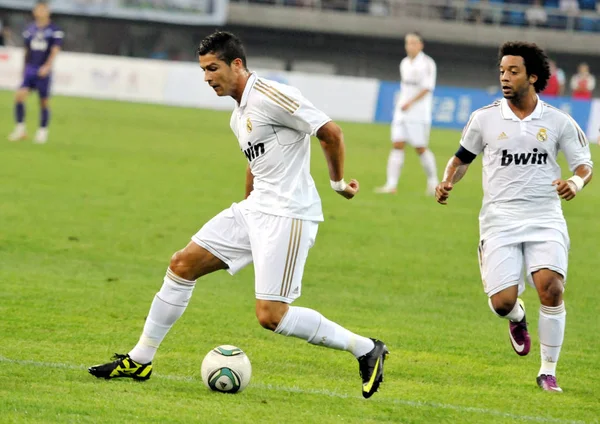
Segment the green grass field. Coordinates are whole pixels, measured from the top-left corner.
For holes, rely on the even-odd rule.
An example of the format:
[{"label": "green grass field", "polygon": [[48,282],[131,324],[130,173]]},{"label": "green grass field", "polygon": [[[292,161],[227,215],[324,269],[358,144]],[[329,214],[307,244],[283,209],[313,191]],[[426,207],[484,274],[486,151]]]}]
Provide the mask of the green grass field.
[{"label": "green grass field", "polygon": [[[99,381],[87,374],[86,366],[107,361],[113,352],[126,352],[136,343],[153,296],[160,286],[171,254],[184,246],[205,221],[243,196],[246,161],[228,127],[229,113],[56,97],[49,145],[0,141],[0,423],[134,423],[427,423],[598,422],[600,414],[600,347],[598,314],[600,301],[596,266],[600,261],[600,181],[593,183],[574,201],[565,205],[572,243],[566,301],[568,313],[566,336],[558,373],[563,395],[544,393],[534,384],[539,366],[537,295],[529,288],[525,294],[533,343],[531,355],[521,358],[512,353],[507,334],[507,323],[491,314],[480,282],[476,253],[481,186],[480,161],[474,165],[444,208],[425,196],[425,179],[416,155],[408,153],[398,196],[377,196],[371,189],[383,182],[389,145],[387,125],[343,124],[347,146],[346,178],[358,178],[363,189],[357,198],[349,202],[332,192],[319,144],[314,141],[312,170],[323,200],[325,219],[305,270],[303,295],[296,304],[311,307],[356,332],[385,340],[392,353],[386,365],[386,382],[371,400],[361,398],[357,363],[350,354],[321,348],[264,331],[254,318],[253,273],[251,266],[233,278],[223,271],[200,279],[189,308],[165,340],[155,360],[155,373],[149,382]],[[247,390],[235,396],[209,392],[200,381],[200,365],[205,353],[219,344],[234,344],[245,350],[253,363],[253,378]],[[431,137],[440,170],[458,145],[458,132],[436,130]],[[12,129],[12,93],[0,92],[0,136]],[[34,99],[29,99],[28,122],[32,136],[38,119]]]}]

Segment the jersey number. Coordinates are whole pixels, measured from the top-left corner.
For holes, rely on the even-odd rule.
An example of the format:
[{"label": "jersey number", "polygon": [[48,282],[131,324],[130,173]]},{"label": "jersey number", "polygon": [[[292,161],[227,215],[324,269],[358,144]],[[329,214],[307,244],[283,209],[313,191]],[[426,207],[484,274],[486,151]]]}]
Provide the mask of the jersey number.
[{"label": "jersey number", "polygon": [[43,39],[41,40],[37,39],[33,39],[31,42],[30,46],[31,50],[38,51],[43,51],[47,50],[48,45],[47,41]]}]

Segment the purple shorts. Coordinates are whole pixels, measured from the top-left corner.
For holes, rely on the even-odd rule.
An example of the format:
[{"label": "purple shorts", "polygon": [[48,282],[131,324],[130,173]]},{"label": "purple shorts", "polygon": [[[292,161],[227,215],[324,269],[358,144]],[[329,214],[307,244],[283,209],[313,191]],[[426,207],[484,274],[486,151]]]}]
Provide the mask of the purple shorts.
[{"label": "purple shorts", "polygon": [[38,70],[34,68],[35,69],[27,69],[25,73],[24,79],[21,85],[21,88],[28,88],[32,90],[37,90],[39,94],[40,98],[44,99],[49,97],[50,92],[51,78],[51,74],[46,77],[40,77],[36,74]]}]

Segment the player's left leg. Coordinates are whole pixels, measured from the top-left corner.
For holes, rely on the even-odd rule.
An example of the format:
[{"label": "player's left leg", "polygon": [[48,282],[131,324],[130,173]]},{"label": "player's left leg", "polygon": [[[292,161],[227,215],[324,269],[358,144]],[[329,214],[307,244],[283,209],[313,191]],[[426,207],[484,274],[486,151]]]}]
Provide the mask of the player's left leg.
[{"label": "player's left leg", "polygon": [[435,195],[435,189],[439,182],[438,178],[436,161],[433,153],[428,147],[429,143],[430,125],[425,123],[411,123],[409,127],[411,143],[419,156],[421,164],[426,175],[427,179],[427,185],[426,194],[431,196]]},{"label": "player's left leg", "polygon": [[563,243],[556,241],[525,243],[525,254],[528,271],[538,292],[541,303],[540,307],[538,329],[540,342],[541,364],[537,379],[538,385],[543,389],[549,391],[562,392],[556,381],[556,368],[564,338],[566,319],[566,311],[563,299],[563,293],[567,270],[568,247]]},{"label": "player's left leg", "polygon": [[43,144],[47,142],[48,136],[48,127],[50,120],[49,95],[50,87],[50,76],[45,78],[38,78],[38,82],[37,87],[40,100],[40,124],[33,142],[39,144]]},{"label": "player's left leg", "polygon": [[265,328],[273,331],[278,334],[300,338],[312,344],[350,352],[358,359],[361,376],[363,380],[363,396],[367,398],[376,392],[383,379],[383,364],[388,351],[383,342],[358,335],[326,318],[320,313],[309,308],[289,306],[301,293],[301,283],[308,252],[314,243],[319,223],[261,214],[254,217],[250,237],[255,267],[256,314],[260,324]]}]

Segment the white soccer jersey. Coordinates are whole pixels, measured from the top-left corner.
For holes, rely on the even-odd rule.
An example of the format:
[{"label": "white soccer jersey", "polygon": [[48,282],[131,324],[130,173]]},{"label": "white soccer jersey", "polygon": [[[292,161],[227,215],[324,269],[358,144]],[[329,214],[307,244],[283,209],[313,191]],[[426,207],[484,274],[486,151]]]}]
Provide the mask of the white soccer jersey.
[{"label": "white soccer jersey", "polygon": [[[406,121],[426,123],[431,123],[433,102],[433,92],[436,82],[436,65],[433,59],[421,51],[413,60],[406,56],[400,63],[400,70],[401,82],[400,93],[396,104],[394,121]],[[401,107],[409,101],[415,98],[424,89],[430,90],[425,96],[415,103],[406,111],[402,111]]]},{"label": "white soccer jersey", "polygon": [[257,77],[253,72],[247,83],[240,104],[236,106],[232,114],[230,125],[239,142],[240,148],[248,161],[254,178],[253,190],[244,204],[246,208],[269,214],[313,221],[323,221],[321,201],[310,173],[310,135],[314,136],[320,127],[332,119],[316,108],[295,88],[273,81]]},{"label": "white soccer jersey", "polygon": [[521,120],[511,111],[506,98],[473,112],[463,132],[460,144],[473,154],[483,153],[483,185],[484,197],[479,219],[482,240],[498,232],[513,231],[530,226],[548,225],[566,229],[560,199],[552,182],[561,177],[561,170],[557,162],[558,151],[563,151],[572,172],[577,166],[584,164],[592,166],[591,156],[587,140],[582,130],[568,114],[547,104],[538,98],[537,106],[531,115]]}]

